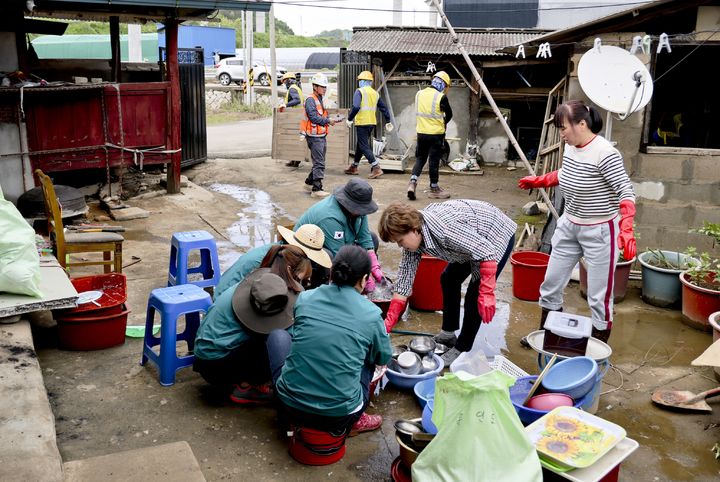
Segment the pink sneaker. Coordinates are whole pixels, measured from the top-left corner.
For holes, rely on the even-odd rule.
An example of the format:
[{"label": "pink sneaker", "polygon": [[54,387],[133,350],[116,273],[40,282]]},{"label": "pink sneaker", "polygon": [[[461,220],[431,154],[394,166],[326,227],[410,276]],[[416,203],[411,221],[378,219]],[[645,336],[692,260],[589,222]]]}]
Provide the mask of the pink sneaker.
[{"label": "pink sneaker", "polygon": [[381,427],[383,419],[381,415],[370,415],[364,412],[361,417],[353,426],[350,431],[349,436],[352,437],[358,435],[359,433],[377,430],[377,429]]},{"label": "pink sneaker", "polygon": [[238,385],[236,384],[230,396],[231,401],[240,404],[260,404],[271,403],[273,395],[273,390],[269,384],[255,386],[245,383]]}]

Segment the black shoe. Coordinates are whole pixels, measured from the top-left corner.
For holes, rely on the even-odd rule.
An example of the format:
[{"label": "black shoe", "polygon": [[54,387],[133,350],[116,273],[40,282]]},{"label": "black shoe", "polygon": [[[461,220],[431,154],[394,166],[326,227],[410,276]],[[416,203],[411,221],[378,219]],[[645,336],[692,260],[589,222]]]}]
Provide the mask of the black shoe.
[{"label": "black shoe", "polygon": [[523,348],[528,349],[532,348],[527,339],[527,336],[523,336],[520,340],[520,344]]},{"label": "black shoe", "polygon": [[411,180],[408,185],[407,192],[407,196],[409,200],[416,200],[416,192],[417,182],[412,180]]}]

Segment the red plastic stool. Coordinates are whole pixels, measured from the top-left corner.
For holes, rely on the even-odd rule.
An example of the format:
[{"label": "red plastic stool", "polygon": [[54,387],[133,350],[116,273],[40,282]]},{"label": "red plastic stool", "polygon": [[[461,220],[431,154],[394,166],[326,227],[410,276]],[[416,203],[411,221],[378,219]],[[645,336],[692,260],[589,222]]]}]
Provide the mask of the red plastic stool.
[{"label": "red plastic stool", "polygon": [[330,433],[310,428],[302,427],[294,428],[290,440],[289,453],[295,460],[303,464],[317,466],[327,465],[332,464],[342,459],[346,451],[345,440],[347,435],[335,436]]}]

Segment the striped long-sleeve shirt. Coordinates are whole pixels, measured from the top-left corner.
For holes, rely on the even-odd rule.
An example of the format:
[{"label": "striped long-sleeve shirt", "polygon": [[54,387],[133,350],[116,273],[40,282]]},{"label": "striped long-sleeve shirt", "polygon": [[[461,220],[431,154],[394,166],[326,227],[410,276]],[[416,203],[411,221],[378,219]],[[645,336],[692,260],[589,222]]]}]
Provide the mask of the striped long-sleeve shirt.
[{"label": "striped long-sleeve shirt", "polygon": [[395,287],[395,292],[404,296],[410,296],[415,276],[422,254],[430,255],[452,263],[461,263],[472,262],[471,271],[473,280],[479,279],[479,262],[492,260],[497,262],[501,260],[511,238],[515,233],[517,225],[498,208],[486,202],[474,200],[453,200],[445,202],[429,204],[423,211],[422,242],[419,249],[414,253],[404,248],[398,271],[398,277]]},{"label": "striped long-sleeve shirt", "polygon": [[565,215],[572,223],[584,225],[596,224],[608,221],[617,215],[620,201],[626,199],[635,200],[632,184],[625,170],[621,153],[601,136],[596,136],[591,142],[581,148],[566,144],[563,159],[563,165],[559,173],[560,188],[565,199]]}]

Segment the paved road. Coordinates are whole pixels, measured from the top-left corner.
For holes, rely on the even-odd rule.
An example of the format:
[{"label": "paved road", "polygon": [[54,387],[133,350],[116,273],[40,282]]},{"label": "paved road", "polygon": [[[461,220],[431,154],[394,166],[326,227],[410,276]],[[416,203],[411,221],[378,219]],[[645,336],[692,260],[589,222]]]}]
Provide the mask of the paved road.
[{"label": "paved road", "polygon": [[215,154],[225,154],[231,157],[257,151],[270,151],[272,140],[272,118],[267,118],[256,120],[235,122],[207,127],[208,145],[208,151],[209,157],[222,157]]}]

